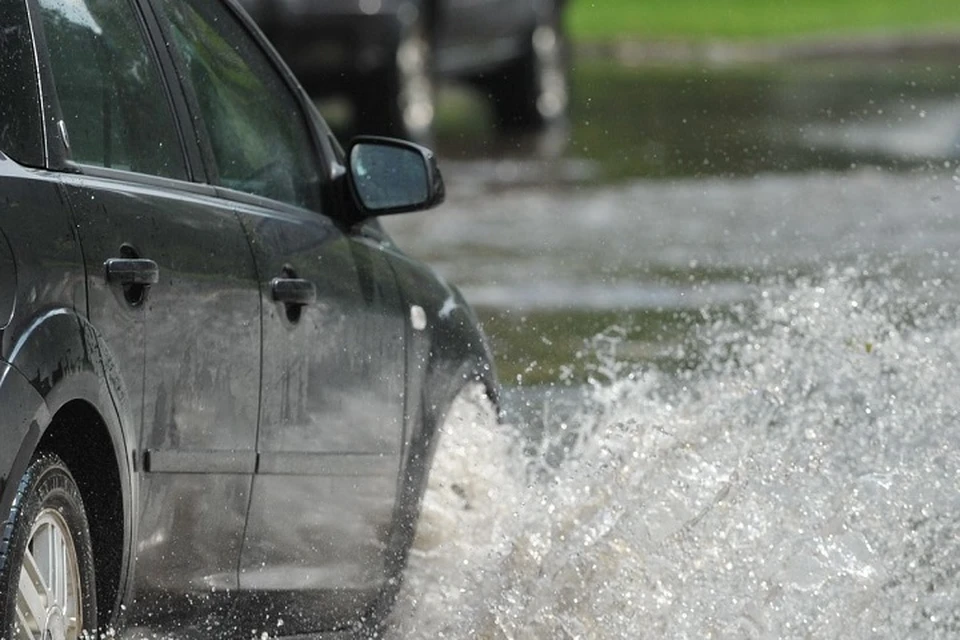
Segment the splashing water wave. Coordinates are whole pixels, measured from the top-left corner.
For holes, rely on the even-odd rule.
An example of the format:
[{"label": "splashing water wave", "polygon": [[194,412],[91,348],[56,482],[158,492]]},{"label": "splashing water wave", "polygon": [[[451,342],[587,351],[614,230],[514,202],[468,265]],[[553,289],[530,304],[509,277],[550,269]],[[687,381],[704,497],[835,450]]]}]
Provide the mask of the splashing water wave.
[{"label": "splashing water wave", "polygon": [[464,398],[445,427],[403,593],[388,638],[912,638],[955,637],[960,631],[960,410],[960,335],[955,312],[890,280],[881,283],[847,272],[827,274],[821,282],[770,288],[750,309],[716,322],[700,336],[705,356],[694,370],[672,375],[610,365],[615,378],[588,386],[575,415],[546,429],[569,446],[557,467],[526,453],[518,426],[499,426],[475,396]]}]

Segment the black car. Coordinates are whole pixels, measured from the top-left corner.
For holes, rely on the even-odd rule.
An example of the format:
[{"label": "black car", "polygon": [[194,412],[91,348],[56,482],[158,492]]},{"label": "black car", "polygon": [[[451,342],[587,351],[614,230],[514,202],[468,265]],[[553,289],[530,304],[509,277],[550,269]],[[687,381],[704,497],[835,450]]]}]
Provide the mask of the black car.
[{"label": "black car", "polygon": [[2,0],[0,10],[0,419],[0,638],[75,639],[98,628],[203,622],[204,637],[230,636],[232,628],[262,628],[269,616],[282,616],[285,632],[336,628],[381,620],[395,597],[440,426],[452,401],[465,386],[481,384],[494,403],[498,393],[490,355],[473,313],[456,290],[393,245],[376,216],[428,208],[443,200],[443,183],[430,151],[395,139],[357,138],[344,153],[291,74],[244,12],[231,0]]},{"label": "black car", "polygon": [[241,0],[311,94],[320,97],[343,93],[351,99],[360,129],[421,140],[429,137],[434,117],[434,83],[437,78],[469,81],[489,97],[497,126],[509,130],[538,130],[563,122],[568,104],[568,47],[563,25],[564,0]]}]

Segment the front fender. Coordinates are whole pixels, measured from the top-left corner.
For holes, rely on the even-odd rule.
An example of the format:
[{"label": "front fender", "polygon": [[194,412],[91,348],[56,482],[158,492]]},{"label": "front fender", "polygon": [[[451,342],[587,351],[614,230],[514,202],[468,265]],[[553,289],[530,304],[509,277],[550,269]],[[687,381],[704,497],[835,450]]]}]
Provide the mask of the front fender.
[{"label": "front fender", "polygon": [[0,426],[0,436],[4,444],[0,449],[0,513],[3,517],[10,512],[16,492],[18,481],[26,470],[35,448],[42,434],[50,424],[51,416],[42,396],[18,370],[9,363],[3,362],[0,365],[0,407],[3,407],[3,417]]},{"label": "front fender", "polygon": [[[407,403],[405,436],[394,523],[388,548],[386,569],[388,578],[396,578],[403,569],[415,531],[421,504],[438,440],[436,434],[459,393],[472,382],[480,382],[499,413],[500,391],[490,350],[474,313],[457,289],[447,284],[425,265],[410,260],[397,250],[391,260],[404,306],[409,310],[407,352]],[[397,591],[387,588],[374,606],[373,611],[386,609]]]},{"label": "front fender", "polygon": [[0,426],[0,486],[0,518],[10,512],[20,477],[24,474],[42,439],[57,413],[69,403],[81,400],[99,415],[109,434],[119,472],[124,513],[125,547],[123,564],[125,574],[129,571],[128,554],[132,547],[133,525],[132,515],[135,511],[135,489],[132,464],[133,454],[128,445],[131,441],[125,435],[115,399],[122,402],[125,397],[123,388],[109,372],[114,371],[93,327],[73,310],[62,308],[48,311],[31,320],[17,337],[6,361],[0,361],[0,406],[3,410]]},{"label": "front fender", "polygon": [[91,404],[106,421],[111,422],[112,436],[118,453],[125,450],[126,439],[117,415],[117,407],[126,405],[126,393],[119,376],[109,374],[117,368],[111,365],[110,353],[104,353],[97,333],[87,320],[71,309],[59,308],[40,314],[21,330],[6,360],[24,376],[45,401],[51,415],[55,415],[66,403],[76,400],[83,400]]},{"label": "front fender", "polygon": [[0,457],[0,474],[5,480],[0,509],[0,514],[7,514],[12,503],[13,486],[26,470],[41,439],[57,409],[64,403],[63,397],[71,394],[80,381],[82,386],[89,386],[93,367],[89,357],[89,351],[83,339],[78,316],[68,309],[54,309],[35,318],[21,331],[8,356],[5,366],[17,375],[5,375],[0,395],[7,401],[12,397],[13,406],[27,404],[17,411],[10,412],[8,401],[3,404],[5,414],[0,429],[4,442],[8,443]]},{"label": "front fender", "polygon": [[[471,381],[482,383],[493,403],[499,408],[500,392],[491,351],[474,312],[458,290],[438,276],[428,267],[395,252],[392,261],[404,304],[410,311],[421,319],[420,323],[409,322],[407,357],[408,387],[407,444],[422,447],[428,444],[459,391]],[[405,458],[429,452],[409,451]]]},{"label": "front fender", "polygon": [[474,382],[482,384],[489,398],[499,410],[500,404],[500,388],[496,374],[493,356],[475,313],[456,288],[448,285],[446,289],[448,296],[438,314],[432,333],[425,372],[423,399],[428,408],[429,424],[434,428],[439,427],[455,397],[469,383]]}]

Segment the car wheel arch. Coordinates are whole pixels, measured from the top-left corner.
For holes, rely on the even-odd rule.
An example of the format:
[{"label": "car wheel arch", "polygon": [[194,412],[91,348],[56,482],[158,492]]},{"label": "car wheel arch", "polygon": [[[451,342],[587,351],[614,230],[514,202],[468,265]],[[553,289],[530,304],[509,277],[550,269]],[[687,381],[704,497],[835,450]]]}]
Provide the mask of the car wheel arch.
[{"label": "car wheel arch", "polygon": [[[132,535],[129,481],[125,482],[122,459],[117,456],[107,423],[101,412],[86,400],[76,399],[62,405],[42,427],[35,420],[21,444],[5,488],[15,492],[18,483],[15,479],[22,477],[32,462],[45,454],[53,454],[61,458],[76,480],[88,515],[94,546],[94,564],[101,623],[108,625],[117,619],[129,579],[130,554]],[[4,494],[0,518],[5,520],[12,507]]]},{"label": "car wheel arch", "polygon": [[55,413],[37,445],[33,458],[43,454],[52,453],[62,459],[74,478],[80,491],[87,514],[93,546],[100,623],[108,625],[117,618],[124,590],[128,555],[124,550],[130,548],[131,524],[131,511],[128,499],[129,487],[125,487],[121,459],[117,454],[107,422],[96,408],[86,400],[76,399],[66,403]]},{"label": "car wheel arch", "polygon": [[[77,481],[88,512],[94,544],[94,556],[101,623],[108,624],[115,620],[129,582],[130,560],[133,543],[134,484],[133,467],[115,401],[123,397],[116,388],[109,388],[110,353],[98,339],[96,330],[81,316],[72,310],[61,309],[43,314],[22,331],[9,355],[9,363],[24,385],[36,392],[25,412],[33,417],[14,446],[17,452],[9,469],[10,474],[0,501],[0,518],[5,518],[11,507],[8,494],[33,460],[45,453],[57,454],[64,461]],[[55,370],[45,373],[43,361],[59,363]]]}]

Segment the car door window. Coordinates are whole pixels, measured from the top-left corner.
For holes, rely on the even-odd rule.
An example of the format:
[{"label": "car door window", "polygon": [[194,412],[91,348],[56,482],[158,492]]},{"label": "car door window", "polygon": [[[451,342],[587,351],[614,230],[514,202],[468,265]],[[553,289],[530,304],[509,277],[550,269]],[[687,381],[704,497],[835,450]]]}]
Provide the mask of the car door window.
[{"label": "car door window", "polygon": [[0,23],[3,27],[3,32],[0,36],[0,86],[5,87],[0,96],[0,151],[22,163],[35,166],[42,165],[43,155],[39,96],[36,84],[37,77],[25,2],[0,2]]},{"label": "car door window", "polygon": [[192,88],[212,150],[222,184],[233,189],[308,208],[316,208],[319,201],[319,176],[309,130],[297,100],[272,64],[236,17],[220,2],[178,1],[163,0],[159,3],[167,20],[172,42],[178,53],[186,81]]},{"label": "car door window", "polygon": [[58,97],[66,130],[71,160],[78,163],[181,179],[187,174],[178,134],[156,60],[146,39],[137,10],[128,0],[39,0],[42,22]]}]

